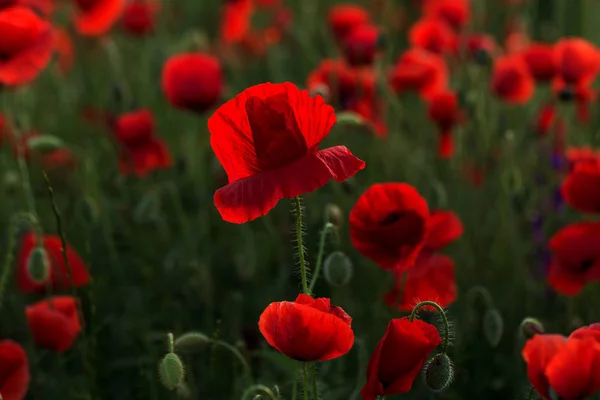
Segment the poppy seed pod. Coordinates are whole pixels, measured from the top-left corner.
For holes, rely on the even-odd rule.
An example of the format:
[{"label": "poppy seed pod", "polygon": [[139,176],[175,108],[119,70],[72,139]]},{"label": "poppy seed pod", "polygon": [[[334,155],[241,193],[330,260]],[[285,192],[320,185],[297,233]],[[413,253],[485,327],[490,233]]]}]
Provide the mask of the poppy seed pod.
[{"label": "poppy seed pod", "polygon": [[27,271],[32,280],[37,284],[45,282],[48,277],[50,266],[48,255],[44,248],[39,246],[32,250],[27,261]]},{"label": "poppy seed pod", "polygon": [[185,375],[185,370],[182,362],[178,355],[174,353],[168,353],[161,361],[159,367],[159,375],[162,385],[168,390],[174,390],[183,382]]},{"label": "poppy seed pod", "polygon": [[496,347],[499,343],[502,337],[503,332],[504,328],[504,322],[502,316],[499,311],[495,308],[491,308],[486,311],[483,318],[483,329],[485,337],[492,347]]},{"label": "poppy seed pod", "polygon": [[336,251],[329,255],[324,262],[324,278],[331,286],[344,286],[352,279],[353,273],[353,266],[352,262],[348,256],[342,252]]},{"label": "poppy seed pod", "polygon": [[454,376],[454,366],[452,360],[444,353],[440,353],[427,361],[422,371],[422,375],[426,386],[433,392],[439,392],[445,390],[452,383]]},{"label": "poppy seed pod", "polygon": [[521,334],[527,339],[530,339],[537,334],[543,334],[545,331],[544,327],[540,321],[536,319],[528,317],[521,322],[520,329]]},{"label": "poppy seed pod", "polygon": [[331,223],[338,230],[343,224],[344,220],[344,216],[342,211],[340,207],[332,203],[328,203],[325,208],[325,222]]}]

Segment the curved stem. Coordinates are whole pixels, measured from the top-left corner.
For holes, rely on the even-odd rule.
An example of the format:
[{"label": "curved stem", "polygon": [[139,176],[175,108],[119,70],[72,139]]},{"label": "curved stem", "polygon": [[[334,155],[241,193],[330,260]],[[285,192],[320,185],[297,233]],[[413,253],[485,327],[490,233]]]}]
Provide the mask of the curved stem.
[{"label": "curved stem", "polygon": [[303,366],[303,396],[304,400],[309,400],[308,385],[308,363],[304,363]]},{"label": "curved stem", "polygon": [[486,309],[494,308],[494,303],[492,297],[489,292],[485,287],[481,286],[474,286],[469,290],[467,294],[467,298],[470,298],[473,302],[478,294],[482,298],[485,304]]},{"label": "curved stem", "polygon": [[238,349],[226,342],[220,340],[212,339],[210,342],[217,346],[220,346],[230,351],[240,362],[244,370],[244,373],[249,381],[252,381],[252,376],[251,369],[248,363],[244,357]]},{"label": "curved stem", "polygon": [[246,400],[251,398],[250,397],[253,393],[258,392],[262,392],[268,396],[273,400],[277,400],[277,397],[270,388],[266,386],[261,384],[257,384],[252,386],[245,390],[242,396],[242,400]]},{"label": "curved stem", "polygon": [[296,239],[298,248],[298,252],[300,267],[302,287],[302,291],[306,294],[310,294],[310,290],[308,286],[307,279],[307,271],[305,259],[305,250],[303,240],[303,220],[301,200],[299,196],[294,199],[296,219]]},{"label": "curved stem", "polygon": [[411,323],[414,319],[419,309],[424,306],[430,306],[436,308],[442,317],[443,322],[445,331],[444,333],[444,337],[442,345],[442,353],[445,353],[449,343],[449,323],[447,317],[443,308],[436,303],[432,301],[423,301],[416,305],[413,309],[410,315],[409,320]]},{"label": "curved stem", "polygon": [[323,262],[325,246],[328,233],[331,230],[335,231],[335,227],[331,222],[327,222],[324,227],[321,233],[316,264],[311,282],[308,290],[312,293],[320,274],[320,272]]}]

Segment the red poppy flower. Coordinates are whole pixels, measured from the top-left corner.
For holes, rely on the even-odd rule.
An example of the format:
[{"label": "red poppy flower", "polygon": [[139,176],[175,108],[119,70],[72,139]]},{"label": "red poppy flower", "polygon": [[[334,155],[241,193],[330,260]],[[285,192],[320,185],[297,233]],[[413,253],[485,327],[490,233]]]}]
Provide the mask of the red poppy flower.
[{"label": "red poppy flower", "polygon": [[456,30],[459,30],[465,27],[469,22],[471,14],[470,1],[468,0],[427,0],[423,2],[423,11],[426,17],[443,19],[445,21]]},{"label": "red poppy flower", "polygon": [[432,212],[427,222],[427,232],[425,240],[424,250],[431,252],[440,250],[463,235],[464,229],[461,221],[457,215],[451,211],[436,210]]},{"label": "red poppy flower", "polygon": [[221,23],[220,32],[221,39],[224,44],[239,43],[250,30],[252,16],[254,12],[254,4],[252,0],[225,0],[223,8],[223,15]]},{"label": "red poppy flower", "polygon": [[522,32],[520,28],[509,33],[504,40],[504,47],[506,55],[513,55],[520,54],[527,50],[531,45],[531,39],[527,32],[523,31]]},{"label": "red poppy flower", "polygon": [[404,271],[413,265],[424,243],[427,231],[427,222],[429,218],[428,204],[412,186],[402,183],[385,183],[373,185],[362,194],[350,213],[350,234],[353,246],[364,256],[374,261],[380,267],[386,270]]},{"label": "red poppy flower", "polygon": [[106,34],[118,20],[121,16],[125,5],[125,0],[74,0],[76,11],[74,19],[75,27],[78,33],[84,36],[100,36]]},{"label": "red poppy flower", "polygon": [[395,65],[390,78],[390,85],[396,93],[400,94],[407,90],[411,90],[418,91],[422,97],[426,99],[430,98],[436,93],[448,87],[449,74],[445,61],[438,55],[426,51],[422,49],[410,49],[401,55]]},{"label": "red poppy flower", "polygon": [[369,65],[373,63],[378,52],[382,49],[381,36],[381,32],[379,28],[375,26],[366,24],[357,27],[345,35],[343,48],[346,60],[349,64],[354,66],[359,65]]},{"label": "red poppy flower", "polygon": [[22,85],[32,81],[49,63],[53,49],[53,32],[52,27],[48,22],[41,19],[30,9],[23,7],[11,7],[0,11],[0,49],[0,84],[11,86]]},{"label": "red poppy flower", "polygon": [[121,147],[119,159],[119,168],[121,173],[125,175],[132,174],[139,176],[144,176],[155,170],[169,168],[173,162],[169,149],[162,139],[158,138],[155,133],[155,124],[153,115],[149,110],[145,109],[121,115],[116,121],[115,128],[115,136]]},{"label": "red poppy flower", "polygon": [[588,146],[583,147],[571,147],[567,149],[565,153],[567,159],[569,163],[570,171],[573,171],[576,165],[580,163],[585,163],[593,165],[597,165],[600,164],[600,151],[595,150]]},{"label": "red poppy flower", "polygon": [[594,45],[584,39],[576,38],[565,38],[558,41],[554,47],[554,64],[558,80],[567,85],[580,86],[587,86],[593,81],[600,67],[600,61],[598,55],[598,51]]},{"label": "red poppy flower", "polygon": [[259,321],[259,329],[269,344],[290,358],[301,361],[324,361],[333,359],[344,355],[352,348],[354,341],[354,335],[350,325],[352,320],[340,307],[331,306],[329,298],[313,298],[308,295],[300,294],[294,302],[284,301],[270,304],[261,315]]},{"label": "red poppy flower", "polygon": [[71,348],[82,329],[77,310],[77,299],[70,296],[55,296],[26,307],[26,315],[31,333],[37,346],[59,352],[64,352]]},{"label": "red poppy flower", "polygon": [[220,99],[224,89],[223,75],[220,62],[214,57],[200,53],[185,53],[171,57],[164,66],[162,76],[162,88],[168,100],[173,107],[190,110],[199,113],[203,113],[215,106]]},{"label": "red poppy flower", "polygon": [[552,359],[558,352],[562,348],[566,345],[567,339],[563,335],[549,334],[537,335],[527,341],[523,349],[522,354],[523,358],[527,364],[527,370],[530,382],[539,394],[545,399],[549,399],[549,382],[545,372],[546,367]]},{"label": "red poppy flower", "polygon": [[[46,235],[42,236],[42,241],[46,262],[46,277],[40,281],[34,280],[30,272],[30,258],[34,250],[38,248],[36,236],[32,233],[25,233],[21,240],[21,245],[17,260],[17,283],[20,290],[24,293],[36,292],[41,293],[45,292],[47,285],[51,286],[53,290],[66,289],[70,287],[67,266],[64,261],[61,240],[58,236]],[[83,261],[77,253],[67,244],[67,256],[71,270],[71,278],[75,287],[83,286],[89,283],[90,277]]]},{"label": "red poppy flower", "polygon": [[125,6],[121,23],[124,30],[128,33],[135,36],[145,36],[150,34],[154,31],[155,25],[155,19],[159,8],[157,3],[146,0],[135,0]]},{"label": "red poppy flower", "polygon": [[372,355],[367,367],[367,382],[361,392],[363,400],[373,400],[379,395],[390,395],[409,392],[413,382],[420,371],[429,354],[442,342],[437,329],[432,325],[420,320],[409,321],[408,318],[392,319],[389,324],[384,335]]},{"label": "red poppy flower", "polygon": [[437,54],[453,53],[457,51],[458,38],[447,23],[440,19],[422,19],[416,22],[409,31],[409,42],[413,47],[422,48]]},{"label": "red poppy flower", "polygon": [[552,80],[555,74],[554,55],[554,50],[553,45],[541,43],[533,43],[521,54],[527,64],[532,75],[536,81],[546,82]]},{"label": "red poppy flower", "polygon": [[535,83],[527,65],[523,59],[516,55],[511,56],[504,56],[497,59],[494,65],[492,80],[492,89],[496,95],[506,102],[516,104],[525,104],[532,97],[535,87]]},{"label": "red poppy flower", "polygon": [[552,237],[549,244],[551,252],[553,256],[548,274],[548,283],[557,291],[566,295],[575,295],[581,291],[587,282],[594,281],[600,281],[600,222],[582,222],[568,225]]},{"label": "red poppy flower", "polygon": [[570,206],[579,211],[585,213],[600,213],[600,159],[596,158],[595,162],[589,162],[579,163],[575,165],[562,184],[561,189],[561,194],[564,199]]},{"label": "red poppy flower", "polygon": [[293,198],[320,188],[333,178],[340,183],[364,168],[365,163],[357,158],[344,146],[337,146],[319,151],[318,147],[336,121],[334,110],[319,96],[313,98],[290,83],[278,84],[265,83],[249,88],[219,108],[209,120],[208,125],[211,136],[211,147],[228,174],[229,184],[215,192],[214,202],[224,220],[235,223],[243,223],[267,214],[283,198]]},{"label": "red poppy flower", "polygon": [[11,340],[2,340],[0,343],[0,390],[3,400],[23,400],[27,393],[30,381],[30,376],[29,363],[25,352],[19,344]]},{"label": "red poppy flower", "polygon": [[467,37],[466,40],[465,46],[470,57],[476,59],[480,59],[482,53],[488,57],[494,57],[498,52],[498,46],[493,37],[488,34],[472,34]]},{"label": "red poppy flower", "polygon": [[371,19],[369,13],[361,6],[354,4],[337,4],[339,5],[332,6],[328,14],[328,20],[329,26],[335,37],[339,41],[343,41],[348,34],[357,27],[366,24],[370,23]]},{"label": "red poppy flower", "polygon": [[593,338],[596,342],[600,343],[600,323],[595,323],[590,325],[579,328],[572,332],[568,339],[583,339],[588,337]]},{"label": "red poppy flower", "polygon": [[455,93],[450,91],[440,91],[435,94],[429,99],[428,112],[429,118],[439,127],[440,138],[438,150],[438,154],[445,159],[450,158],[454,153],[454,146],[452,136],[452,128],[463,120],[464,114],[459,108],[458,99]]}]

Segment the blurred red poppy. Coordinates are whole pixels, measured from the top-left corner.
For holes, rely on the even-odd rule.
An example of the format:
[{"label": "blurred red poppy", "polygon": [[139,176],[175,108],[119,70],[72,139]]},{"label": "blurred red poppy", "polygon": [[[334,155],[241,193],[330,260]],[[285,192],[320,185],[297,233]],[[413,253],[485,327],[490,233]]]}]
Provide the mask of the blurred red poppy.
[{"label": "blurred red poppy", "polygon": [[139,176],[144,176],[155,170],[169,168],[173,163],[171,154],[169,148],[163,140],[156,136],[155,129],[155,123],[153,114],[147,108],[122,115],[116,120],[115,128],[115,135],[116,139],[121,146],[119,158],[119,169],[122,174],[126,175],[133,174]]},{"label": "blurred red poppy", "polygon": [[408,318],[392,319],[389,324],[384,335],[378,344],[371,357],[367,367],[367,382],[361,392],[363,400],[374,400],[377,396],[398,394],[410,391],[413,382],[420,371],[429,354],[442,342],[437,329],[432,325],[418,319],[410,322]]},{"label": "blurred red poppy", "polygon": [[438,18],[443,20],[456,30],[460,30],[466,26],[469,23],[471,15],[471,11],[470,0],[423,0],[423,12],[427,17]]},{"label": "blurred red poppy", "polygon": [[53,30],[51,25],[46,21],[39,18],[34,12],[27,8],[18,6],[0,10],[0,48],[0,85],[15,86],[27,84],[37,77],[50,61],[53,49]]},{"label": "blurred red poppy", "polygon": [[[48,286],[54,290],[60,290],[70,288],[70,282],[68,270],[62,252],[62,245],[61,240],[58,236],[50,235],[42,235],[42,241],[43,251],[42,253],[43,267],[45,274],[39,277],[32,276],[31,272],[32,254],[35,258],[38,247],[36,235],[28,232],[23,235],[17,261],[17,283],[21,292],[25,293],[36,292],[41,293],[45,292]],[[83,261],[77,253],[67,244],[67,257],[69,262],[72,282],[75,287],[83,286],[89,283],[90,277]]]},{"label": "blurred red poppy", "polygon": [[499,49],[497,44],[493,37],[487,34],[480,33],[476,33],[470,35],[466,37],[465,45],[468,55],[472,58],[476,60],[486,59],[494,58],[497,54]]},{"label": "blurred red poppy", "polygon": [[400,94],[408,90],[418,91],[423,99],[428,99],[438,92],[447,88],[448,84],[449,76],[448,70],[445,61],[440,56],[422,49],[410,49],[403,53],[399,58],[392,71],[390,79],[390,84],[392,88],[396,93]]},{"label": "blurred red poppy", "polygon": [[551,239],[549,245],[552,257],[547,279],[550,285],[558,292],[570,296],[578,294],[589,281],[600,281],[600,222],[581,222],[569,225],[554,235]]},{"label": "blurred red poppy", "polygon": [[78,316],[77,305],[78,300],[70,296],[55,296],[26,307],[25,311],[31,333],[37,346],[59,352],[64,352],[71,348],[82,329],[80,320]]},{"label": "blurred red poppy", "polygon": [[340,307],[331,306],[329,298],[314,298],[305,294],[300,294],[294,302],[283,301],[270,304],[261,315],[259,321],[259,329],[269,344],[285,355],[295,360],[302,361],[325,361],[340,357],[347,353],[352,347],[354,343],[354,336],[351,326],[352,319]]},{"label": "blurred red poppy", "polygon": [[555,76],[554,53],[554,48],[552,45],[543,43],[532,43],[527,49],[522,52],[522,56],[527,64],[532,75],[536,81],[545,82],[551,81]]},{"label": "blurred red poppy", "polygon": [[23,400],[27,393],[30,382],[30,374],[28,358],[23,348],[17,343],[11,340],[0,340],[0,392],[3,400]]},{"label": "blurred red poppy", "polygon": [[75,8],[74,24],[78,33],[84,36],[93,36],[91,37],[101,36],[109,32],[113,25],[118,21],[121,16],[125,6],[125,0],[74,0]]},{"label": "blurred red poppy", "polygon": [[344,146],[338,146],[318,151],[319,144],[329,133],[336,120],[333,108],[325,103],[321,95],[313,98],[290,83],[277,84],[265,83],[249,88],[216,110],[208,122],[212,149],[228,174],[229,184],[215,192],[214,202],[224,220],[235,223],[244,223],[267,214],[283,198],[293,198],[320,188],[333,178],[340,183],[364,168],[365,163],[357,158]]},{"label": "blurred red poppy", "polygon": [[545,136],[553,130],[557,130],[564,129],[564,120],[557,120],[558,114],[557,116],[556,108],[553,102],[549,102],[542,106],[537,115],[534,128],[536,133],[541,136]]},{"label": "blurred red poppy", "polygon": [[595,162],[591,161],[577,163],[572,169],[563,182],[561,188],[561,194],[567,204],[579,211],[585,213],[600,213],[600,158],[596,158]]},{"label": "blurred red poppy", "polygon": [[329,26],[335,37],[338,41],[342,42],[349,33],[357,27],[363,25],[370,23],[371,19],[367,10],[360,6],[355,4],[339,4],[331,7],[328,14],[328,20]]},{"label": "blurred red poppy", "polygon": [[220,63],[215,57],[200,53],[184,53],[170,57],[165,64],[162,73],[162,85],[163,91],[171,105],[176,108],[194,111],[198,113],[205,113],[217,104],[221,97],[224,89],[223,74]]},{"label": "blurred red poppy", "polygon": [[351,241],[354,247],[364,256],[372,260],[381,268],[386,270],[403,271],[412,266],[424,244],[427,231],[427,223],[429,216],[427,202],[412,186],[402,183],[385,183],[372,185],[359,198],[352,210],[349,217]]},{"label": "blurred red poppy", "polygon": [[535,83],[527,65],[522,57],[516,55],[500,57],[495,61],[492,78],[492,90],[499,98],[508,103],[517,104],[524,104],[528,102],[534,93]]},{"label": "blurred red poppy", "polygon": [[452,135],[452,130],[455,126],[463,121],[464,117],[464,113],[460,110],[457,97],[455,93],[447,90],[435,93],[429,100],[428,109],[429,118],[438,126],[440,136],[438,150],[439,156],[445,159],[451,158],[454,153],[454,145]]},{"label": "blurred red poppy", "polygon": [[594,149],[588,146],[583,147],[571,147],[566,150],[565,154],[569,164],[570,171],[572,172],[579,163],[588,163],[592,165],[596,165],[600,164],[600,151]]},{"label": "blurred red poppy", "polygon": [[587,86],[594,80],[600,67],[600,60],[598,56],[598,51],[594,45],[584,39],[576,38],[565,38],[558,41],[554,47],[554,65],[558,82],[565,85],[582,86]]},{"label": "blurred red poppy", "polygon": [[154,32],[155,25],[156,16],[159,10],[159,5],[157,1],[143,0],[134,0],[125,6],[121,23],[124,30],[128,33],[134,36],[146,36]]},{"label": "blurred red poppy", "polygon": [[380,29],[376,26],[368,24],[364,24],[357,27],[344,36],[343,43],[343,49],[346,59],[349,64],[354,66],[369,65],[375,61],[377,54],[383,50],[382,33]]},{"label": "blurred red poppy", "polygon": [[447,23],[440,19],[430,19],[426,18],[418,21],[412,26],[409,32],[409,42],[414,47],[421,48],[437,54],[447,54],[456,52],[458,44],[458,37]]},{"label": "blurred red poppy", "polygon": [[254,4],[252,0],[225,0],[223,5],[221,25],[220,28],[220,36],[223,43],[228,44],[237,43],[241,41],[251,28],[251,21],[254,10]]}]

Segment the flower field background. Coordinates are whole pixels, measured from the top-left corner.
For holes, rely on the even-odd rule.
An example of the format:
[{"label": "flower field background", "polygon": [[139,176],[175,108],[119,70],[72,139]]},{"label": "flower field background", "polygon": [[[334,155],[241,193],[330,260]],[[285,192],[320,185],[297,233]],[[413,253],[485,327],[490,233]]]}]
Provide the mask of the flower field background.
[{"label": "flower field background", "polygon": [[[0,217],[3,223],[0,241],[0,393],[4,400],[39,399],[373,399],[386,395],[391,399],[597,399],[600,388],[600,339],[556,338],[600,321],[600,152],[600,115],[595,81],[600,67],[600,2],[589,0],[366,0],[349,4],[329,0],[149,1],[87,0],[0,0]],[[412,337],[379,351],[399,359],[398,365],[379,365],[379,375],[366,367],[381,338],[404,323],[438,331],[426,346]],[[436,346],[454,362],[438,371],[444,381],[452,373],[454,381],[441,392],[432,391],[432,380],[418,376],[427,356]],[[300,292],[326,299],[343,310],[300,296],[295,303],[320,314],[287,319],[268,305],[296,299]],[[322,139],[319,162],[263,178],[296,156],[300,139],[304,158],[312,157]],[[435,302],[446,311],[448,327],[436,308],[425,307],[406,319],[421,300]],[[252,130],[254,153],[243,153],[242,129]],[[302,288],[301,263],[307,264],[309,291]],[[281,145],[273,131],[297,136]],[[334,110],[337,121],[328,132],[323,126]],[[257,171],[246,171],[248,157],[257,159]],[[241,188],[234,182],[262,175]],[[302,384],[306,372],[316,386]]]}]

